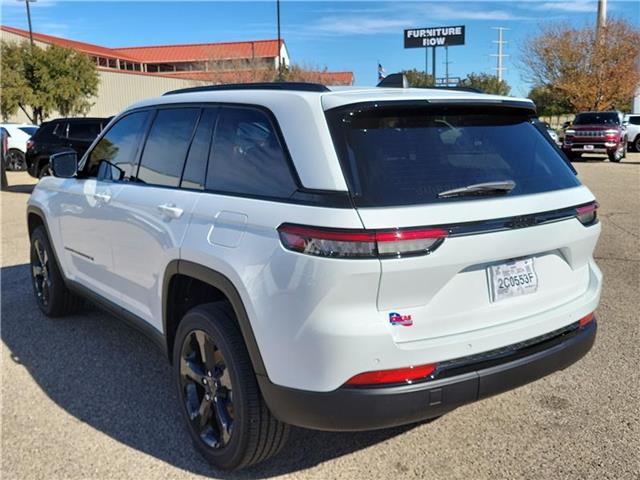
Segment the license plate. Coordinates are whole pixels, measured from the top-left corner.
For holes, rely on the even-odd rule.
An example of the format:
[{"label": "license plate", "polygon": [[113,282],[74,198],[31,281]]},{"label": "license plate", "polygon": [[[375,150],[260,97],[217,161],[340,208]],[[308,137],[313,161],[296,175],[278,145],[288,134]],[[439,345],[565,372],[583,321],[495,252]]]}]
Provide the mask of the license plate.
[{"label": "license plate", "polygon": [[584,145],[584,150],[592,150],[594,149],[594,145]]},{"label": "license plate", "polygon": [[535,293],[538,287],[538,278],[535,271],[533,258],[527,258],[525,259],[515,260],[502,264],[489,267],[489,277],[491,281],[491,294],[493,302],[528,294]]}]

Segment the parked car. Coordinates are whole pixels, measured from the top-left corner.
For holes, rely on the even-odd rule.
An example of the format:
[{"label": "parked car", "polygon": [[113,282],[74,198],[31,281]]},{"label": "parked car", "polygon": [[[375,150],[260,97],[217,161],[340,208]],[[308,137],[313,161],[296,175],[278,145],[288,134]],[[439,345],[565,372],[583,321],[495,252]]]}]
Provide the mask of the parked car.
[{"label": "parked car", "polygon": [[549,135],[556,144],[559,145],[561,144],[559,137],[557,133],[551,126],[548,122],[543,122],[544,125]]},{"label": "parked car", "polygon": [[614,110],[604,112],[583,112],[576,115],[571,127],[566,129],[562,148],[566,155],[571,159],[579,158],[584,153],[601,153],[606,154],[611,162],[619,162],[626,156],[627,146],[627,135],[626,128],[623,124],[623,114]]},{"label": "parked car", "polygon": [[626,114],[623,124],[627,127],[627,135],[629,148],[635,150],[636,152],[640,152],[640,114]]},{"label": "parked car", "polygon": [[8,135],[6,130],[0,128],[0,186],[3,191],[8,185],[6,174],[6,162],[5,160],[8,149]]},{"label": "parked car", "polygon": [[49,174],[49,157],[53,154],[66,151],[75,151],[80,158],[85,152],[100,132],[109,122],[110,118],[86,118],[61,118],[42,123],[35,135],[27,143],[26,162],[27,170],[32,177],[40,178]]},{"label": "parked car", "polygon": [[333,431],[354,431],[397,426],[439,416],[457,407],[522,385],[575,363],[591,349],[596,333],[595,313],[603,279],[592,255],[601,231],[595,198],[573,173],[558,150],[532,120],[536,110],[531,100],[450,90],[371,87],[348,91],[307,83],[193,87],[134,104],[116,117],[81,159],[73,151],[51,157],[52,176],[40,180],[28,202],[32,281],[36,302],[45,315],[55,317],[72,313],[86,297],[133,323],[152,338],[169,358],[181,413],[196,449],[218,469],[238,469],[266,460],[284,447],[290,425]]},{"label": "parked car", "polygon": [[14,171],[21,171],[26,169],[25,156],[27,142],[38,129],[38,126],[27,124],[19,124],[6,123],[0,124],[0,128],[5,132],[8,140],[8,150],[5,158],[7,170]]}]

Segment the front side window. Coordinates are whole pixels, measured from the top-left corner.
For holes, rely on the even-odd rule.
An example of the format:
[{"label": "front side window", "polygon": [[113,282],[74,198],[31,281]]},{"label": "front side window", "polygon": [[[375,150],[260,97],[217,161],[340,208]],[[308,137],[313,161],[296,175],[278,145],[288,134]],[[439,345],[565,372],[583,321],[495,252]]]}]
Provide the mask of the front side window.
[{"label": "front side window", "polygon": [[393,106],[385,107],[378,106],[373,108],[348,107],[326,112],[337,152],[355,204],[362,207],[377,207],[421,204],[474,199],[482,196],[453,196],[444,192],[484,183],[515,184],[505,195],[510,196],[538,193],[577,186],[579,182],[554,147],[532,123],[526,114],[500,109],[449,107]]},{"label": "front side window", "polygon": [[273,125],[265,113],[254,108],[224,107],[220,109],[208,166],[206,188],[214,191],[244,195],[280,198],[286,198],[295,192],[297,187],[288,164],[288,160]]},{"label": "front side window", "polygon": [[[97,177],[99,170],[110,174],[102,179],[111,180],[129,180],[135,170],[136,155],[145,130],[149,113],[148,111],[140,111],[127,115],[116,122],[99,141],[89,155],[86,164],[83,169],[84,175],[90,177]],[[101,168],[99,165],[106,162]]]},{"label": "front side window", "polygon": [[189,147],[200,112],[200,108],[176,108],[172,109],[159,109],[152,125],[145,145],[136,179],[137,181],[148,184],[172,187],[178,187]]}]

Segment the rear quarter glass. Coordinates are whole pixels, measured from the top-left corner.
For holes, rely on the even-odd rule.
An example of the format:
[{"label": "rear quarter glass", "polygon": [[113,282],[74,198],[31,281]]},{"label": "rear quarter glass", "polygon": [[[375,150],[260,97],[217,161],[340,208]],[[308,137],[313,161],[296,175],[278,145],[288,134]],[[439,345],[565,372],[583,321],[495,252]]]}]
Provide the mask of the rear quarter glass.
[{"label": "rear quarter glass", "polygon": [[383,101],[373,108],[359,109],[353,105],[327,111],[327,117],[335,146],[356,207],[379,207],[451,202],[484,197],[462,197],[438,198],[439,192],[485,182],[515,181],[515,188],[503,196],[527,195],[574,187],[581,184],[556,149],[531,122],[529,114],[519,109],[451,106],[385,106]]}]

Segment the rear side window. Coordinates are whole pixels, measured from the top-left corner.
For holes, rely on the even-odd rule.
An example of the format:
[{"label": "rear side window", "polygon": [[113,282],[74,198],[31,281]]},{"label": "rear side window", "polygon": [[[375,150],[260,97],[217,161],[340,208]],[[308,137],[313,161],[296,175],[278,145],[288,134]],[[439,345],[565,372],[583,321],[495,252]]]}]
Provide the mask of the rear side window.
[{"label": "rear side window", "polygon": [[177,108],[173,109],[159,109],[152,125],[145,145],[137,175],[137,181],[154,185],[173,187],[178,187],[189,147],[200,112],[200,108]]},{"label": "rear side window", "polygon": [[496,108],[492,114],[486,109],[447,107],[379,107],[371,109],[340,109],[327,112],[332,136],[356,206],[368,207],[409,205],[484,198],[480,196],[438,197],[439,193],[480,183],[514,181],[516,186],[506,196],[531,194],[572,187],[580,184],[558,152],[531,122],[528,116]]},{"label": "rear side window", "polygon": [[629,123],[635,125],[640,125],[640,116],[633,116],[629,118]]},{"label": "rear side window", "polygon": [[99,122],[70,122],[69,125],[68,134],[68,138],[76,140],[87,141],[93,141],[101,131],[101,126]]},{"label": "rear side window", "polygon": [[206,188],[214,191],[253,196],[281,198],[289,197],[297,187],[288,164],[287,157],[275,129],[268,116],[262,111],[251,108],[222,107],[219,112],[219,117],[215,131],[207,175]]},{"label": "rear side window", "polygon": [[192,142],[189,151],[181,183],[182,188],[204,190],[207,164],[216,116],[216,109],[208,108],[203,110]]},{"label": "rear side window", "polygon": [[32,139],[42,141],[50,138],[57,123],[45,122],[40,125]]},{"label": "rear side window", "polygon": [[84,171],[87,176],[97,176],[100,162],[105,161],[110,168],[102,167],[101,171],[109,172],[108,176],[102,179],[109,180],[128,180],[135,171],[135,158],[146,127],[149,111],[141,111],[127,115],[116,122],[99,141],[89,155]]}]

